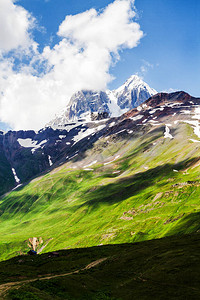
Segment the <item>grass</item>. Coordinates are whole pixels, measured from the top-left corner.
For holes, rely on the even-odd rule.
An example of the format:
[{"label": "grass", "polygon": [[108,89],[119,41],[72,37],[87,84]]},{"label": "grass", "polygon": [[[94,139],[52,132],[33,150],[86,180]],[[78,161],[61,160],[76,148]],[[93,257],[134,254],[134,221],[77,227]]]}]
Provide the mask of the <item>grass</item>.
[{"label": "grass", "polygon": [[[109,299],[118,300],[123,299],[127,300],[138,299],[200,299],[200,283],[199,276],[200,256],[199,252],[200,240],[200,233],[195,233],[187,235],[182,235],[164,238],[155,240],[132,244],[107,245],[99,247],[72,249],[59,251],[59,257],[52,257],[47,254],[39,255],[34,257],[26,256],[19,256],[0,263],[0,289],[1,299],[14,300],[30,300],[71,299],[86,299],[90,300],[97,299],[101,300]],[[103,258],[107,259],[89,270],[82,270],[77,273],[66,276],[45,280],[40,280],[42,277],[71,272],[82,269],[92,262]],[[28,279],[37,280],[33,282],[20,284],[4,291],[1,289],[1,284],[8,282],[22,281]]]},{"label": "grass", "polygon": [[[47,244],[42,253],[60,249],[98,246],[96,245],[130,243],[160,238],[176,234],[183,234],[197,232],[200,228],[199,216],[200,210],[200,177],[199,173],[200,169],[199,163],[200,153],[198,144],[190,142],[190,138],[193,138],[193,133],[186,124],[179,124],[179,128],[173,131],[174,139],[163,139],[163,126],[154,129],[142,127],[137,133],[112,136],[100,140],[81,157],[77,157],[73,162],[66,164],[14,191],[2,199],[0,205],[0,261],[28,251],[27,240],[32,237],[42,238],[43,245]],[[96,160],[99,161],[92,167],[93,171],[85,171],[82,166]],[[109,162],[113,160],[113,156],[119,155],[119,158],[111,163],[104,165],[104,162]]]}]

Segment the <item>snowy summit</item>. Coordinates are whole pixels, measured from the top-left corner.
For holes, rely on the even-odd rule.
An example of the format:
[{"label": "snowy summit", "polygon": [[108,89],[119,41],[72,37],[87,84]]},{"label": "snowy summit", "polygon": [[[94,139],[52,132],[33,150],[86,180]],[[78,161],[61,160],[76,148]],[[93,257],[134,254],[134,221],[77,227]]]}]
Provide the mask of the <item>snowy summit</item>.
[{"label": "snowy summit", "polygon": [[132,75],[124,84],[117,89],[112,91],[108,90],[104,91],[100,91],[84,90],[79,91],[72,96],[67,107],[59,114],[46,126],[53,126],[51,127],[61,126],[71,121],[76,121],[79,119],[84,119],[91,120],[91,113],[107,113],[111,117],[117,117],[133,108],[137,107],[146,100],[152,96],[157,93],[157,91],[149,87],[149,85],[143,81],[140,77],[136,75]]}]

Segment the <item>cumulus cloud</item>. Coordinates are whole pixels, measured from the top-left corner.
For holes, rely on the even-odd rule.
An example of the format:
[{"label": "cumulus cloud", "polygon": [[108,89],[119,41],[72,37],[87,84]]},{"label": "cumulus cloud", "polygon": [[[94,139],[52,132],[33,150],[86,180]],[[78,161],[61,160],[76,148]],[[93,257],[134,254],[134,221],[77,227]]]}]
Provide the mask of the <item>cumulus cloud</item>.
[{"label": "cumulus cloud", "polygon": [[[108,83],[112,80],[112,76],[109,72],[110,66],[114,64],[120,57],[120,51],[126,48],[131,48],[136,47],[143,35],[139,25],[132,20],[135,16],[134,7],[134,1],[130,0],[116,0],[105,8],[99,12],[94,9],[75,15],[66,16],[65,20],[59,26],[58,34],[62,40],[52,48],[46,46],[40,54],[34,53],[28,65],[22,65],[18,71],[14,71],[14,61],[10,59],[2,59],[0,65],[0,89],[1,93],[0,100],[0,117],[1,121],[7,122],[16,129],[38,129],[42,127],[61,109],[67,104],[72,94],[78,90],[83,89],[93,89],[95,90],[106,89]],[[37,72],[37,65],[42,65],[43,69],[42,74]],[[15,41],[7,49],[19,46]],[[28,26],[25,31],[28,35]],[[26,46],[26,43],[22,43],[20,44]],[[17,5],[12,4],[18,9]]]},{"label": "cumulus cloud", "polygon": [[0,0],[0,29],[1,27],[0,34],[0,51],[9,51],[15,49],[19,47],[28,48],[30,45],[34,44],[31,38],[30,34],[30,30],[34,25],[34,19],[23,7],[14,4],[12,0]]},{"label": "cumulus cloud", "polygon": [[58,33],[60,36],[65,37],[69,39],[75,44],[80,47],[82,46],[87,48],[93,45],[97,46],[101,49],[105,49],[111,52],[117,52],[119,48],[123,46],[130,48],[135,47],[141,37],[141,32],[138,24],[130,21],[135,15],[134,11],[131,8],[131,1],[123,0],[118,0],[111,4],[105,9],[103,13],[98,14],[98,12],[94,9],[89,10],[84,13],[73,16],[67,16],[63,23],[60,25]]}]

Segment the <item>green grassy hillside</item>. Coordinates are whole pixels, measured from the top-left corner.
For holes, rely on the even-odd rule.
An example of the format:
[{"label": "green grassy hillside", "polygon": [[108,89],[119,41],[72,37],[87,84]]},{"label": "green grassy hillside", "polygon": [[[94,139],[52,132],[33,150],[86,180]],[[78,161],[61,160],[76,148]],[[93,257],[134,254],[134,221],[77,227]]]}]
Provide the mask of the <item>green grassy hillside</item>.
[{"label": "green grassy hillside", "polygon": [[1,260],[15,256],[21,253],[26,253],[28,249],[27,240],[32,237],[37,237],[41,242],[39,247],[45,246],[42,253],[52,250],[100,245],[143,241],[171,235],[195,232],[200,230],[200,152],[199,143],[191,142],[191,138],[198,139],[189,125],[180,123],[170,129],[174,139],[163,138],[165,126],[156,127],[146,126],[140,126],[137,131],[130,133],[123,132],[100,139],[92,148],[72,161],[35,180],[4,197],[0,203],[0,256]]},{"label": "green grassy hillside", "polygon": [[160,299],[200,299],[200,281],[199,277],[200,257],[199,249],[200,245],[200,234],[196,234],[184,235],[133,244],[110,245],[98,247],[76,249],[59,251],[59,257],[53,257],[48,254],[39,255],[35,257],[25,256],[16,257],[0,263],[0,298],[10,300],[53,300],[66,299],[71,300],[75,299],[84,300],[105,300]]}]

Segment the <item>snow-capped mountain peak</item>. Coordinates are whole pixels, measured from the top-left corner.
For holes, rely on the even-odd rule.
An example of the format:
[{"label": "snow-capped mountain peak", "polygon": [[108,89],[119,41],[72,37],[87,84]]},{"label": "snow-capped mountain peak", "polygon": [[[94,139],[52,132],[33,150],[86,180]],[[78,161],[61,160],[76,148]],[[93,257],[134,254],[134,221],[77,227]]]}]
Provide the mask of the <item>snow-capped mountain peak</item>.
[{"label": "snow-capped mountain peak", "polygon": [[133,76],[129,77],[123,85],[114,91],[115,96],[118,100],[118,105],[119,105],[121,109],[126,109],[127,111],[135,107],[136,107],[145,101],[150,97],[157,93],[157,91],[149,87],[149,85],[142,80],[138,75],[131,75]]},{"label": "snow-capped mountain peak", "polygon": [[73,121],[87,117],[87,121],[92,113],[107,113],[108,116],[113,117],[117,117],[131,109],[138,106],[152,96],[157,93],[154,89],[150,88],[148,84],[143,81],[138,75],[133,75],[127,79],[125,83],[117,89],[112,91],[109,90],[105,91],[100,91],[84,90],[76,92],[71,98],[67,106],[55,119],[50,122],[47,126],[52,126],[54,127],[58,125],[62,126],[67,123]]},{"label": "snow-capped mountain peak", "polygon": [[131,76],[126,80],[124,84],[115,90],[115,92],[119,92],[124,90],[125,89],[132,89],[141,88],[139,89],[145,88],[151,93],[157,94],[156,93],[158,92],[154,89],[150,88],[148,84],[144,82],[142,78],[137,75],[133,75]]},{"label": "snow-capped mountain peak", "polygon": [[134,88],[144,84],[143,80],[137,75],[133,75],[131,76],[126,80],[124,84],[117,89],[115,90],[118,91],[123,90],[125,88]]}]

